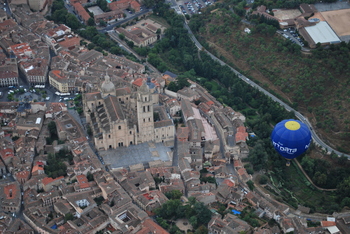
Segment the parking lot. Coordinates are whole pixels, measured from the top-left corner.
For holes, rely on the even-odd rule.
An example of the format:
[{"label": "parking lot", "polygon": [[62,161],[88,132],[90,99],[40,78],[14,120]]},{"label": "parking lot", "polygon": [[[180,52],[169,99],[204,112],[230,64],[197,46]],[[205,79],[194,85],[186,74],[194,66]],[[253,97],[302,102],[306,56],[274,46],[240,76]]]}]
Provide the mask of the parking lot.
[{"label": "parking lot", "polygon": [[201,14],[201,9],[206,7],[207,6],[211,5],[214,1],[210,0],[192,0],[188,1],[184,0],[186,1],[178,1],[178,5],[180,9],[180,10],[183,14],[187,14],[191,15],[196,14]]},{"label": "parking lot", "polygon": [[65,96],[61,96],[54,93],[57,92],[53,87],[49,87],[48,85],[44,86],[46,88],[31,88],[27,86],[19,85],[21,86],[4,87],[0,87],[0,91],[2,95],[0,97],[0,101],[3,102],[13,101],[34,102],[62,102],[72,100],[76,97],[72,94]]},{"label": "parking lot", "polygon": [[303,47],[304,45],[302,38],[300,38],[300,37],[294,28],[288,28],[290,29],[279,30],[279,33],[284,37],[289,40],[293,43],[297,44]]}]

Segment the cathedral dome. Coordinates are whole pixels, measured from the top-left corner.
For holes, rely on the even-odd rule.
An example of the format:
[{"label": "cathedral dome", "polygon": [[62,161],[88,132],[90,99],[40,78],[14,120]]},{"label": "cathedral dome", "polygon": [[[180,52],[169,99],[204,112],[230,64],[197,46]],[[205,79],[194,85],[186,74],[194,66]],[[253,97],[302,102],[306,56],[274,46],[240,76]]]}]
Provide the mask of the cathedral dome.
[{"label": "cathedral dome", "polygon": [[103,94],[103,96],[106,96],[110,94],[113,95],[115,95],[116,89],[115,90],[115,85],[110,81],[110,77],[106,73],[105,80],[102,84],[101,87],[101,91]]}]

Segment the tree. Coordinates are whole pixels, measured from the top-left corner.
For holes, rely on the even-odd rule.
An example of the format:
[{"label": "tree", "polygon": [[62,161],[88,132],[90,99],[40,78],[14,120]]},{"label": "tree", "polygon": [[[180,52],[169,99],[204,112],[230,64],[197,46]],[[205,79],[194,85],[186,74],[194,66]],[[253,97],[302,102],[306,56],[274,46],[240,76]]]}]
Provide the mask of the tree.
[{"label": "tree", "polygon": [[169,192],[166,192],[165,194],[168,199],[180,199],[183,194],[178,190],[173,190]]},{"label": "tree", "polygon": [[82,27],[82,25],[77,18],[77,17],[72,14],[68,13],[66,16],[66,22],[67,26],[73,29],[74,30],[76,30]]},{"label": "tree", "polygon": [[64,217],[65,221],[66,222],[69,220],[73,220],[74,218],[73,214],[69,213],[65,214],[65,219]]},{"label": "tree", "polygon": [[209,233],[207,228],[205,227],[207,226],[202,225],[197,229],[196,230],[194,234],[205,234]]},{"label": "tree", "polygon": [[56,123],[53,121],[51,121],[48,125],[48,129],[51,137],[56,136],[57,136],[57,132]]},{"label": "tree", "polygon": [[91,50],[95,48],[95,44],[93,43],[89,43],[87,47],[90,51]]},{"label": "tree", "polygon": [[99,25],[103,27],[107,26],[107,22],[103,20],[102,19],[99,23]]},{"label": "tree", "polygon": [[190,216],[189,222],[192,226],[193,227],[197,227],[198,221],[197,222],[197,217],[196,216],[192,216],[191,218]]},{"label": "tree", "polygon": [[87,22],[87,25],[90,26],[95,26],[95,22],[93,18],[91,17],[90,17]]},{"label": "tree", "polygon": [[247,184],[249,188],[249,189],[253,191],[255,186],[254,185],[253,181],[249,180],[248,182],[247,180]]},{"label": "tree", "polygon": [[121,40],[125,40],[125,36],[122,32],[121,34],[120,32],[119,37]]},{"label": "tree", "polygon": [[88,172],[87,174],[87,178],[89,182],[92,181],[94,181],[94,178],[92,173]]},{"label": "tree", "polygon": [[104,12],[108,10],[108,8],[109,10],[108,5],[106,0],[97,0],[96,2],[97,4]]},{"label": "tree", "polygon": [[259,183],[262,184],[266,184],[268,181],[268,177],[266,175],[262,175],[259,180]]},{"label": "tree", "polygon": [[132,41],[127,41],[127,45],[132,48],[134,47],[134,42]]}]

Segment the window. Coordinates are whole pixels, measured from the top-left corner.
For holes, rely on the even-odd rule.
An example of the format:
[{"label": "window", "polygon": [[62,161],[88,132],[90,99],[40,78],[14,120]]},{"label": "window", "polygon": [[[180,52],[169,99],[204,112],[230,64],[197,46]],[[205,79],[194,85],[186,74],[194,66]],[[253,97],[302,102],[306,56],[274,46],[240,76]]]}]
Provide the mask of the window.
[{"label": "window", "polygon": [[121,130],[121,126],[118,126],[118,130]]},{"label": "window", "polygon": [[145,123],[145,119],[143,119],[144,124]]},{"label": "window", "polygon": [[143,107],[143,111],[144,113],[146,109],[144,105]]},{"label": "window", "polygon": [[149,105],[147,107],[149,113],[150,109],[150,106]]},{"label": "window", "polygon": [[130,136],[132,133],[132,131],[130,131]]},{"label": "window", "polygon": [[149,119],[148,117],[149,123],[151,121],[150,117]]},{"label": "window", "polygon": [[111,135],[108,135],[108,138],[111,138]]},{"label": "window", "polygon": [[134,142],[130,141],[130,145],[134,144],[132,143]]},{"label": "window", "polygon": [[147,97],[145,97],[145,102],[147,102]]}]

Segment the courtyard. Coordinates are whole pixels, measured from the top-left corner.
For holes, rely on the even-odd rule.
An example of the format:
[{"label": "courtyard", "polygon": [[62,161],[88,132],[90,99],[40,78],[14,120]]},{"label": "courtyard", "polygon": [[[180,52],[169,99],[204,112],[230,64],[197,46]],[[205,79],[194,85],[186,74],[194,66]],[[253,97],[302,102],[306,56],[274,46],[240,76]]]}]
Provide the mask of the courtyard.
[{"label": "courtyard", "polygon": [[109,165],[112,169],[124,167],[125,168],[131,165],[142,163],[146,163],[152,161],[158,160],[165,161],[172,161],[172,152],[171,148],[166,146],[162,143],[158,143],[148,142],[149,143],[144,143],[136,145],[132,145],[128,147],[120,147],[116,149],[112,149],[104,151],[100,151],[99,154],[103,159],[106,165]]}]

